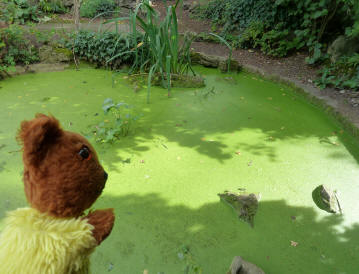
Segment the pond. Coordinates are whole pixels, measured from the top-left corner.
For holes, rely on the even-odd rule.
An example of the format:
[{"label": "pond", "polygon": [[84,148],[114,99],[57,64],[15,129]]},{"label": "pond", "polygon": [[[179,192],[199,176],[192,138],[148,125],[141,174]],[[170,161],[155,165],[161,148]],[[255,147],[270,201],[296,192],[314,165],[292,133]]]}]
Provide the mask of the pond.
[{"label": "pond", "polygon": [[[167,91],[160,88],[151,88],[151,104],[146,104],[146,89],[135,92],[122,75],[116,78],[116,85],[112,87],[112,72],[84,67],[78,71],[70,69],[65,71],[23,75],[0,82],[0,179],[0,229],[6,211],[26,206],[22,182],[22,160],[15,137],[21,121],[33,118],[36,112],[51,113],[60,120],[64,129],[79,132],[88,136],[96,148],[103,165],[110,176],[103,194],[93,208],[115,208],[116,222],[111,236],[98,247],[92,257],[92,273],[142,273],[146,269],[151,273],[183,273],[186,266],[202,268],[203,273],[225,274],[234,256],[239,255],[261,267],[267,273],[356,273],[359,266],[359,204],[357,200],[359,193],[358,142],[333,119],[287,86],[275,83],[245,72],[235,75],[220,74],[215,70],[197,68],[198,72],[205,75],[207,86],[202,89],[172,89],[172,98],[167,98]],[[91,126],[107,119],[101,107],[106,98],[132,105],[137,113],[142,115],[130,135],[113,144],[94,143]],[[239,187],[261,196],[253,228],[239,219],[231,208],[219,201],[217,194],[225,190],[236,191]],[[312,199],[312,191],[321,183],[337,190],[344,214],[333,215],[317,208]]]}]

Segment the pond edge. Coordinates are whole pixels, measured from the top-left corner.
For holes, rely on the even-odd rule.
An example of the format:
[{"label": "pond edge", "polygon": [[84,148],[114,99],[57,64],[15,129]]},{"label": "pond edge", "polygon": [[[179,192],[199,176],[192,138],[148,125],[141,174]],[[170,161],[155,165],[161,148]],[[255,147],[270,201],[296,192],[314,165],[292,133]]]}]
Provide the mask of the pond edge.
[{"label": "pond edge", "polygon": [[313,105],[318,107],[327,114],[331,116],[334,120],[340,124],[359,142],[359,118],[355,111],[350,110],[351,106],[339,101],[332,98],[325,94],[319,89],[296,80],[283,76],[277,74],[273,74],[269,73],[262,69],[258,67],[247,64],[241,64],[243,72],[246,72],[258,75],[265,79],[287,86],[293,90],[293,92],[302,95],[307,101]]},{"label": "pond edge", "polygon": [[[351,106],[340,101],[336,100],[325,94],[319,89],[296,80],[276,74],[271,74],[260,68],[252,65],[241,63],[240,65],[243,71],[258,75],[268,80],[288,86],[296,93],[302,95],[310,103],[318,107],[327,114],[331,116],[335,121],[339,123],[359,142],[359,118],[355,111],[351,110]],[[47,64],[41,63],[29,65],[25,68],[19,69],[17,65],[17,71],[10,76],[14,77],[18,75],[30,73],[45,72],[60,71],[70,68],[71,66],[67,63]]]}]

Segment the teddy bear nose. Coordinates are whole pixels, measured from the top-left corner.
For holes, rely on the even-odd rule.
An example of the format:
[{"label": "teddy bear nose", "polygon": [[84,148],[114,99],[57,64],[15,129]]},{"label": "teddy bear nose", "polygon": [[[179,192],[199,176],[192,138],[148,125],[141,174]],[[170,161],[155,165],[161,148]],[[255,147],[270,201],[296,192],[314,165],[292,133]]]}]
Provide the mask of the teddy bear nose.
[{"label": "teddy bear nose", "polygon": [[105,182],[107,180],[108,176],[109,175],[105,172],[104,171],[104,176]]}]

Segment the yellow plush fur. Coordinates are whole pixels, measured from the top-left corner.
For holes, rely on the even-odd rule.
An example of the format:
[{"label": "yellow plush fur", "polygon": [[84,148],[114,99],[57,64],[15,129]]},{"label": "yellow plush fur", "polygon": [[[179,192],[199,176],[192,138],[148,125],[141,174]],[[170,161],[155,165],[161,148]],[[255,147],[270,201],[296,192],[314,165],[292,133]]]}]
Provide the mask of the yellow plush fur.
[{"label": "yellow plush fur", "polygon": [[85,221],[78,218],[56,218],[40,212],[32,208],[21,208],[9,213],[5,221],[5,227],[0,236],[0,274],[85,274],[89,273],[89,256],[97,244],[91,232],[94,227]]}]

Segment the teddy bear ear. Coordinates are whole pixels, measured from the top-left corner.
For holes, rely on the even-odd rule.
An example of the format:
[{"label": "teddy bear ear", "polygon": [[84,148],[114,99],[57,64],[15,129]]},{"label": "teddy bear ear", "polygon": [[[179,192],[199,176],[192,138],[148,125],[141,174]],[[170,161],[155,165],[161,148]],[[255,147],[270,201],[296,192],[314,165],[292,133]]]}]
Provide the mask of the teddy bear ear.
[{"label": "teddy bear ear", "polygon": [[59,137],[63,134],[63,130],[61,128],[58,120],[52,116],[47,116],[43,114],[37,114],[33,120],[27,121],[23,121],[20,128],[17,139],[23,146],[24,160],[29,163],[35,165],[45,157],[46,153],[50,146],[56,142]]}]

